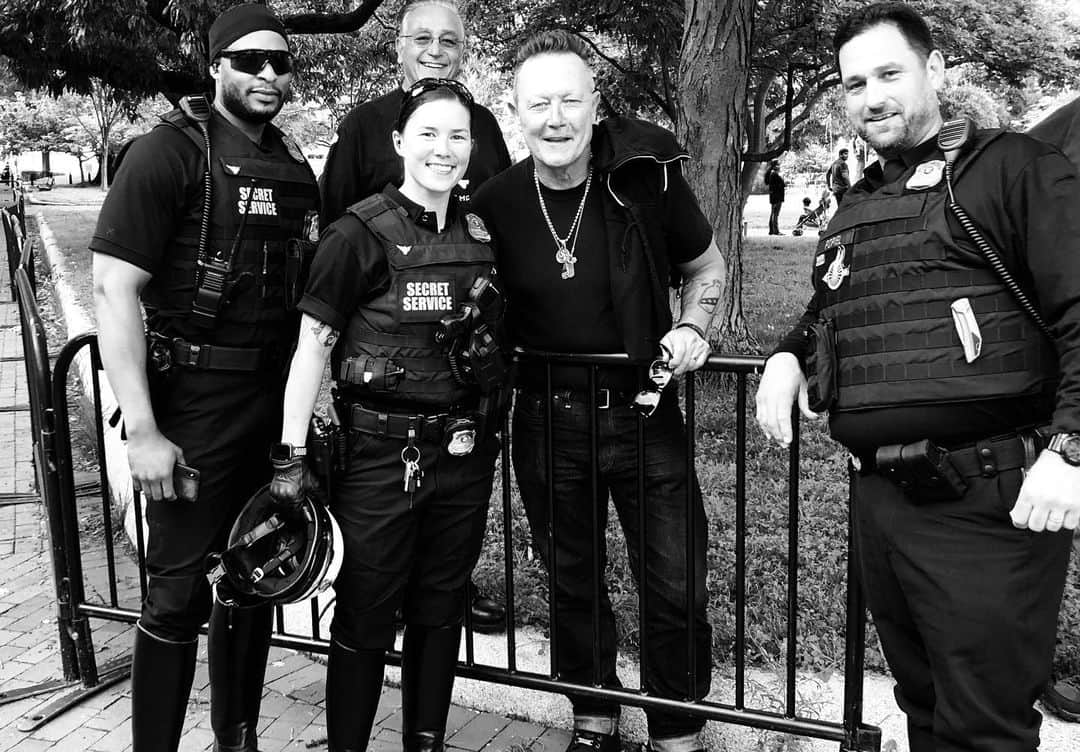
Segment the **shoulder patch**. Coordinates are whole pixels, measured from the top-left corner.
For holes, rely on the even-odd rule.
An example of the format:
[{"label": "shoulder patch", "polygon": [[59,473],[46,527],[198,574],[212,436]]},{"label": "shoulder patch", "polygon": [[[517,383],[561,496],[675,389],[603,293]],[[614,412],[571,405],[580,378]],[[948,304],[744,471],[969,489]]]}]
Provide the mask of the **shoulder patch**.
[{"label": "shoulder patch", "polygon": [[283,133],[282,134],[282,141],[286,148],[288,154],[295,161],[304,164],[306,161],[299,147],[293,138]]},{"label": "shoulder patch", "polygon": [[470,236],[481,242],[491,242],[491,236],[481,218],[477,215],[471,212],[466,214],[466,220],[467,230]]}]

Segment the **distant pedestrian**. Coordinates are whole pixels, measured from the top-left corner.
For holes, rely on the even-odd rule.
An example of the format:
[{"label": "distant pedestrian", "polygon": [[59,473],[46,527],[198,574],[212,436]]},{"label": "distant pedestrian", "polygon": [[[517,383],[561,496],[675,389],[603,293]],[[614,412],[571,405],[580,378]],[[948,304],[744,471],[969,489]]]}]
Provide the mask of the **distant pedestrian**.
[{"label": "distant pedestrian", "polygon": [[846,148],[841,148],[838,153],[838,157],[832,164],[826,174],[826,185],[829,191],[835,196],[838,207],[851,184],[849,170],[847,163],[850,151]]},{"label": "distant pedestrian", "polygon": [[764,176],[764,181],[768,189],[770,202],[769,235],[781,235],[778,225],[779,214],[785,198],[785,192],[786,182],[780,174],[779,164],[778,160],[772,160]]}]

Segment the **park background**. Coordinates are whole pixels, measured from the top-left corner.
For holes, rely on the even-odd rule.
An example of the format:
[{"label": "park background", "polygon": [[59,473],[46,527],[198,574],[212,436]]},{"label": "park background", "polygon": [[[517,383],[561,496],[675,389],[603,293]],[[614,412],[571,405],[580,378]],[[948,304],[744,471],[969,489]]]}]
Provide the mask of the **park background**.
[{"label": "park background", "polygon": [[[711,338],[723,352],[765,353],[794,320],[807,300],[809,271],[816,236],[770,238],[763,235],[768,209],[760,179],[766,161],[777,158],[789,185],[780,230],[790,234],[805,194],[817,203],[826,170],[840,146],[851,146],[853,177],[872,158],[848,127],[828,41],[838,19],[862,1],[840,0],[696,2],[677,0],[513,0],[497,3],[464,0],[461,5],[471,40],[463,80],[498,116],[512,153],[521,156],[525,147],[505,106],[512,53],[522,38],[542,28],[566,28],[582,36],[596,52],[603,112],[629,113],[673,128],[695,159],[685,168],[728,260],[731,277]],[[205,31],[215,12],[234,3],[187,0],[25,0],[6,3],[0,15],[0,158],[33,189],[45,173],[70,189],[31,192],[75,270],[77,294],[89,305],[89,254],[85,247],[117,153],[130,138],[147,130],[178,96],[206,88]],[[1023,130],[1074,95],[1080,64],[1078,4],[1025,0],[959,0],[949,3],[913,2],[928,16],[951,67],[942,100],[947,116],[969,116],[984,126]],[[268,3],[286,19],[302,67],[294,83],[295,97],[276,122],[297,139],[318,172],[343,114],[397,84],[392,41],[396,0],[281,2]],[[800,569],[813,575],[800,580],[800,668],[827,677],[843,667],[846,548],[846,455],[816,424],[808,424],[802,438]],[[786,587],[786,458],[753,435],[747,462],[755,468],[749,524],[750,649],[756,665],[780,667],[786,648],[783,597]],[[698,404],[698,466],[710,524],[710,610],[717,662],[731,660],[732,636],[734,422],[729,391],[720,381],[706,384]],[[546,578],[525,544],[516,552],[518,622],[543,626],[547,619]],[[624,649],[632,654],[636,644],[636,598],[622,544],[612,543],[609,573]],[[1080,592],[1075,562],[1061,618],[1061,644],[1055,662],[1059,674],[1080,674]],[[481,585],[494,593],[503,589],[501,548],[489,546],[476,574]],[[871,628],[866,658],[870,669],[885,669]],[[501,518],[492,514],[490,540],[501,538]],[[518,517],[517,540],[527,541],[525,520]]]}]

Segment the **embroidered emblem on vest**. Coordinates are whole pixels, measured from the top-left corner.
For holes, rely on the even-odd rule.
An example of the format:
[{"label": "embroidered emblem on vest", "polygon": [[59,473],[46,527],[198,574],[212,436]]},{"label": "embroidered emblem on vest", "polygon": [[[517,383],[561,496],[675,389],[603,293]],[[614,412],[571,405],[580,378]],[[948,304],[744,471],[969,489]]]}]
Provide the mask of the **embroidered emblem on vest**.
[{"label": "embroidered emblem on vest", "polygon": [[938,184],[942,179],[945,163],[943,160],[934,160],[920,164],[917,168],[908,180],[905,187],[912,190],[920,190],[929,188]]},{"label": "embroidered emblem on vest", "polygon": [[491,237],[485,225],[479,216],[469,212],[466,216],[467,229],[471,237],[481,242],[490,242]]},{"label": "embroidered emblem on vest", "polygon": [[842,244],[837,247],[836,256],[829,266],[823,278],[824,281],[830,290],[838,290],[843,281],[850,273],[850,267],[845,264],[846,251],[846,247]]}]

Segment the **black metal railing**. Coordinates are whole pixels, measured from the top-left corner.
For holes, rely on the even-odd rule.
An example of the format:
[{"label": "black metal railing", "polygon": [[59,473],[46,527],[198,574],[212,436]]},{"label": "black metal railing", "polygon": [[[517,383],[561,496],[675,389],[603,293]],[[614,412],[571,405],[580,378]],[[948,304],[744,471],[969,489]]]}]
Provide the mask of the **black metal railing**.
[{"label": "black metal railing", "polygon": [[[501,684],[609,700],[627,705],[692,714],[706,719],[840,742],[841,751],[879,750],[880,731],[862,722],[862,677],[865,617],[850,550],[848,560],[844,698],[842,718],[824,720],[800,715],[797,705],[799,546],[799,439],[797,431],[787,462],[787,593],[782,608],[786,618],[785,691],[781,710],[751,707],[747,701],[747,412],[749,376],[763,368],[764,358],[713,354],[701,372],[733,392],[735,448],[734,526],[735,540],[734,609],[735,632],[733,642],[735,677],[734,702],[682,701],[652,696],[640,689],[570,683],[560,678],[555,664],[558,630],[550,629],[551,669],[543,673],[522,669],[517,663],[514,553],[527,544],[514,538],[509,442],[504,442],[501,468],[504,568],[507,615],[506,666],[483,665],[475,660],[474,638],[466,609],[465,660],[456,668],[459,676]],[[58,577],[58,602],[64,615],[64,628],[73,643],[78,675],[89,684],[97,680],[90,619],[133,623],[139,616],[138,593],[122,599],[115,584],[118,554],[113,539],[99,377],[101,363],[95,335],[85,334],[71,340],[59,355],[53,371],[51,411],[45,425],[51,432],[54,448],[45,465],[56,477],[44,485],[50,512],[60,518],[52,525],[63,538],[57,566],[66,566],[63,578]],[[87,601],[81,557],[80,524],[75,500],[68,407],[69,371],[78,351],[89,347],[92,376],[89,384],[100,471],[109,578],[108,597],[95,603]],[[546,369],[549,396],[552,364],[571,364],[588,370],[592,432],[591,457],[593,483],[597,484],[597,386],[599,368],[627,367],[626,356],[519,353],[519,357],[539,359]],[[278,607],[274,645],[326,654],[329,644],[320,633],[321,607],[314,599],[309,605],[310,623],[305,630],[285,629],[285,612]],[[694,469],[699,374],[685,379],[684,397],[689,471]],[[141,594],[145,595],[143,523],[139,494],[134,494],[136,548]],[[638,498],[645,498],[642,462],[644,424],[638,421]],[[688,582],[693,582],[693,526],[688,524],[685,544]],[[688,686],[694,686],[695,641],[687,638]],[[593,596],[598,602],[601,571],[595,566]],[[693,587],[688,587],[687,610],[693,625]],[[638,607],[639,626],[644,621],[647,605],[643,596]],[[554,565],[548,573],[548,594],[555,593]],[[556,606],[552,595],[549,607],[550,624],[556,624]],[[687,518],[697,513],[688,491]],[[547,436],[550,474],[551,425],[548,417]],[[643,513],[638,526],[643,542],[646,521]],[[554,510],[554,494],[548,494],[549,513]],[[400,654],[391,652],[389,662],[400,663]]]}]

